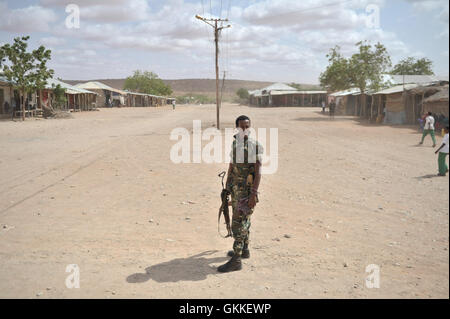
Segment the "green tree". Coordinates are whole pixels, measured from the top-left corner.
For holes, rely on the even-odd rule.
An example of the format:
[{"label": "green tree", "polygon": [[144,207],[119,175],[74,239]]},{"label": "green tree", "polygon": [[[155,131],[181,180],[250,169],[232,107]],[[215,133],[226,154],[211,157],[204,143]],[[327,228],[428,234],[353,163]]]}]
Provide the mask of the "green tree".
[{"label": "green tree", "polygon": [[[349,61],[349,73],[352,86],[359,88],[362,93],[366,91],[366,89],[370,89],[374,91],[379,91],[383,86],[382,74],[387,72],[387,71],[391,66],[391,60],[386,48],[380,43],[378,43],[373,46],[367,41],[361,41],[355,44],[359,47],[358,52],[352,55]],[[360,115],[365,115],[366,105],[366,96],[361,93],[360,98],[361,107],[360,110]]]},{"label": "green tree", "polygon": [[319,79],[321,86],[331,91],[337,91],[347,89],[351,87],[350,71],[349,60],[342,56],[339,45],[334,47],[329,52],[326,56],[328,59],[329,64],[324,72],[321,73]]},{"label": "green tree", "polygon": [[60,86],[62,85],[58,84],[55,87],[53,84],[53,93],[55,97],[55,104],[59,109],[63,108],[63,107],[67,101],[66,96],[65,98],[66,89]]},{"label": "green tree", "polygon": [[433,62],[427,58],[416,59],[413,57],[409,57],[402,60],[393,67],[391,74],[400,75],[434,75],[432,68]]},{"label": "green tree", "polygon": [[172,90],[170,86],[165,84],[155,73],[148,71],[142,71],[136,70],[132,76],[126,78],[124,85],[124,90],[134,91],[135,92],[149,94],[165,96],[172,94]]},{"label": "green tree", "polygon": [[5,44],[0,47],[0,67],[4,76],[7,78],[14,88],[18,90],[21,98],[22,119],[25,120],[25,94],[44,88],[47,82],[47,79],[51,78],[54,73],[53,69],[48,69],[46,64],[51,58],[51,51],[42,46],[31,52],[27,52],[29,36],[15,38],[13,44]]},{"label": "green tree", "polygon": [[247,89],[241,88],[239,89],[238,89],[236,93],[238,97],[242,100],[248,100],[249,96],[249,93]]},{"label": "green tree", "polygon": [[383,87],[382,73],[387,73],[387,69],[391,67],[391,60],[386,48],[380,43],[378,43],[373,46],[367,41],[361,41],[356,44],[359,48],[358,53],[355,53],[351,58],[349,62],[350,78],[352,86],[359,88],[363,93],[367,89],[371,89],[377,91]]}]

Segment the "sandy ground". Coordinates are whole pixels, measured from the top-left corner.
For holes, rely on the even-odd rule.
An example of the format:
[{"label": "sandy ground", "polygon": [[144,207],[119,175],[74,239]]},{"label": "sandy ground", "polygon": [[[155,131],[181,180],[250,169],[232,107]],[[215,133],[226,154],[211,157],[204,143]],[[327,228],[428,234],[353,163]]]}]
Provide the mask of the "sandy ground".
[{"label": "sandy ground", "polygon": [[[176,142],[169,140],[170,131],[176,127],[192,128],[192,119],[201,119],[205,127],[210,127],[215,120],[214,106],[171,107],[104,109],[98,112],[75,113],[72,119],[4,121],[0,123],[0,298],[332,298],[449,298],[449,177],[435,177],[438,163],[428,136],[424,146],[417,147],[420,136],[413,128],[365,125],[350,117],[337,117],[333,122],[313,108],[252,108],[225,104],[222,113],[224,126],[232,128],[234,119],[241,114],[249,114],[255,127],[276,127],[279,131],[279,163],[277,173],[262,177],[260,200],[253,216],[251,231],[251,258],[244,261],[242,272],[218,274],[215,268],[226,261],[226,253],[233,241],[217,235],[217,214],[221,185],[217,174],[227,168],[227,164],[173,164],[169,158],[170,147]],[[80,270],[80,288],[66,288],[66,266],[77,263]],[[380,266],[380,288],[367,288],[365,282],[369,263]]]}]

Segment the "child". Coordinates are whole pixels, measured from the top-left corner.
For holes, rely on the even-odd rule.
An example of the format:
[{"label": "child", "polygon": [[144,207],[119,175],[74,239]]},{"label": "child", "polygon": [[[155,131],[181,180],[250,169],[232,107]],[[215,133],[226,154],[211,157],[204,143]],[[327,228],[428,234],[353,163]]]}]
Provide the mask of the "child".
[{"label": "child", "polygon": [[446,176],[447,171],[448,173],[448,168],[446,164],[446,157],[449,153],[449,126],[446,126],[445,131],[445,135],[441,146],[436,150],[435,154],[439,153],[438,160],[439,176]]},{"label": "child", "polygon": [[425,124],[423,133],[421,141],[420,140],[419,144],[423,144],[424,138],[429,134],[430,134],[433,142],[433,147],[437,146],[436,145],[435,132],[435,128],[434,123],[435,125],[435,120],[431,112],[428,112],[428,115],[425,120]]}]

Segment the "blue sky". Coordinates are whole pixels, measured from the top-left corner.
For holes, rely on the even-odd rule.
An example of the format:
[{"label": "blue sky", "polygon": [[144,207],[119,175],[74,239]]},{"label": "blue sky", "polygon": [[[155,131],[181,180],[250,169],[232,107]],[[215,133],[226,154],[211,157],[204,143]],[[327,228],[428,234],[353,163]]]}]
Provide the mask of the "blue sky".
[{"label": "blue sky", "polygon": [[[201,14],[207,17],[229,17],[233,28],[222,31],[220,69],[227,72],[227,77],[236,79],[309,83],[317,83],[319,74],[327,66],[325,56],[329,48],[340,45],[344,54],[351,55],[355,49],[354,44],[360,40],[379,41],[386,46],[394,63],[409,56],[430,58],[434,63],[434,72],[439,75],[448,75],[448,2],[439,0],[275,0],[254,1],[210,0],[187,1],[179,0],[157,1],[135,0],[41,0],[9,1],[0,0],[0,44],[11,42],[18,35],[30,35],[32,47],[42,44],[52,49],[52,60],[50,64],[57,76],[66,79],[121,78],[129,75],[136,69],[155,71],[164,79],[191,78],[214,78],[214,69],[212,28],[194,18],[195,14]],[[80,28],[68,28],[65,21],[69,14],[65,10],[69,3],[76,4],[80,10]]]}]

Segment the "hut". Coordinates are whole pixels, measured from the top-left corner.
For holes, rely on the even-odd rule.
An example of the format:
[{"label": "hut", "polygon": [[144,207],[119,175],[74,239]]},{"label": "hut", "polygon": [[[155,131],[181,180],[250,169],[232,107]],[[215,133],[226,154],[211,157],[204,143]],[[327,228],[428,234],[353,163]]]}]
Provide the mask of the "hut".
[{"label": "hut", "polygon": [[127,106],[136,107],[140,107],[155,106],[156,104],[156,97],[155,95],[140,93],[135,92],[125,91],[127,93],[126,100],[126,104]]},{"label": "hut", "polygon": [[250,105],[259,106],[273,106],[277,107],[290,106],[320,106],[322,102],[326,101],[327,91],[301,91],[282,83],[276,83],[259,90],[249,91],[249,101]]},{"label": "hut", "polygon": [[80,88],[85,89],[98,94],[97,102],[97,106],[100,107],[125,106],[125,100],[127,96],[127,92],[113,88],[103,83],[95,81],[90,81],[92,82],[80,83],[74,86]]},{"label": "hut", "polygon": [[45,89],[39,91],[38,105],[40,109],[43,105],[50,106],[54,108],[56,105],[55,96],[53,91],[58,85],[65,90],[65,95],[66,101],[62,108],[75,111],[91,110],[96,107],[97,99],[98,94],[94,92],[71,85],[56,79],[48,79],[46,84]]},{"label": "hut", "polygon": [[360,89],[356,88],[352,88],[340,91],[329,94],[328,102],[331,102],[331,100],[334,100],[336,104],[335,114],[340,115],[354,115],[357,110],[357,97],[360,93]]},{"label": "hut", "polygon": [[449,114],[449,85],[442,87],[434,94],[424,99],[423,104],[423,108],[425,112],[431,112],[438,115],[443,114],[448,120]]},{"label": "hut", "polygon": [[[26,115],[36,116],[42,113],[43,106],[55,107],[55,103],[54,88],[58,85],[65,89],[66,104],[60,107],[69,110],[90,110],[95,105],[96,99],[96,94],[87,90],[81,89],[56,79],[51,78],[46,81],[47,82],[44,88],[35,92],[27,94],[25,103],[26,105]],[[0,78],[0,117],[10,117],[14,106],[16,106],[16,115],[22,112],[20,109],[21,101],[18,91],[4,78]]]},{"label": "hut", "polygon": [[11,85],[7,79],[3,77],[0,76],[0,117],[9,117],[12,111],[12,107],[16,102],[17,101],[13,101],[14,96],[14,91]]},{"label": "hut", "polygon": [[410,83],[412,84],[399,85],[383,90],[374,93],[373,95],[378,98],[379,103],[378,104],[379,114],[384,114],[383,124],[402,124],[411,123],[411,116],[406,116],[411,112],[407,112],[408,107],[406,101],[407,96],[407,92],[419,86],[418,84]]}]

